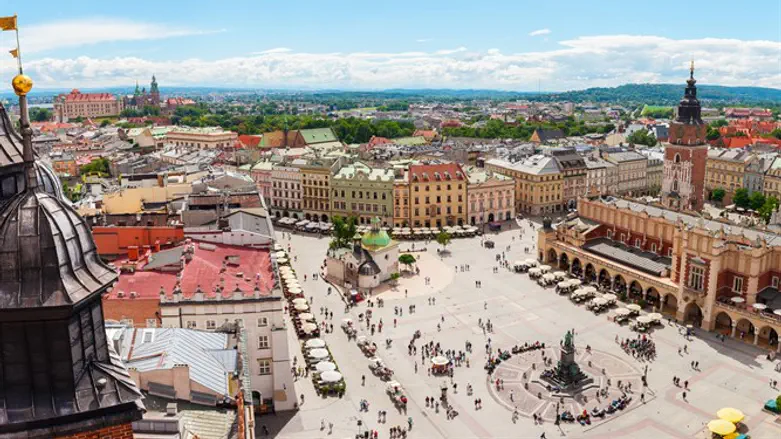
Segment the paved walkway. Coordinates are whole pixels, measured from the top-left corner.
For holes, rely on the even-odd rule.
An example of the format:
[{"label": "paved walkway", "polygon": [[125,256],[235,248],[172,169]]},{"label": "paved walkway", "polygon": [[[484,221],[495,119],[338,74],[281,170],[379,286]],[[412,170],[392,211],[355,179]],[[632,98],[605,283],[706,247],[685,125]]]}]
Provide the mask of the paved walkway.
[{"label": "paved walkway", "polygon": [[[632,332],[607,320],[606,314],[596,315],[549,290],[544,290],[526,276],[501,269],[495,275],[496,255],[504,253],[508,261],[534,257],[536,237],[525,222],[523,239],[517,229],[492,236],[497,248],[489,250],[481,247],[479,238],[453,240],[449,257],[438,258],[435,244],[430,245],[420,263],[421,277],[404,279],[397,290],[383,293],[387,306],[374,310],[374,322],[384,321],[384,331],[372,337],[380,347],[378,354],[395,372],[394,378],[403,385],[411,399],[406,413],[397,412],[385,392],[385,384],[369,372],[367,359],[337,326],[345,314],[344,304],[336,293],[326,295],[327,283],[310,278],[321,264],[329,240],[293,235],[289,242],[298,258],[293,264],[300,275],[309,274],[308,281],[301,281],[306,296],[315,299],[312,308],[319,320],[321,305],[334,312],[335,333],[323,335],[348,383],[344,398],[317,398],[309,378],[296,381],[296,392],[306,397],[300,411],[288,418],[259,417],[258,425],[269,424],[280,438],[353,437],[361,428],[377,429],[385,439],[391,426],[405,426],[408,415],[415,423],[409,438],[537,438],[544,431],[548,437],[673,438],[694,438],[720,407],[731,406],[744,410],[752,438],[781,438],[781,428],[760,409],[764,401],[781,393],[768,386],[770,378],[781,379],[761,352],[731,339],[722,344],[711,333],[697,333],[691,341],[685,340],[674,326],[666,326],[650,335],[656,342],[658,358],[650,363],[642,363],[622,351],[613,338],[635,336]],[[648,382],[655,397],[627,412],[586,428],[571,423],[556,427],[550,421],[536,426],[530,418],[522,417],[515,424],[507,407],[492,396],[484,366],[487,339],[496,348],[508,349],[513,345],[539,341],[556,347],[566,329],[575,328],[578,346],[590,345],[594,350],[639,370],[649,365]],[[429,376],[421,356],[422,343],[439,342],[444,350],[464,351],[466,340],[473,343],[473,352],[468,355],[471,365],[455,368],[454,381],[459,387],[455,395],[450,387],[448,398],[459,415],[448,421],[443,410],[426,407],[425,397],[439,397],[441,384],[451,385],[449,378]],[[416,342],[417,355],[408,355],[407,347],[416,329],[422,331],[422,338]],[[686,401],[682,397],[682,390],[671,383],[674,375],[690,383]],[[490,319],[495,332],[485,334],[477,322]],[[335,425],[332,435],[320,430],[321,420]],[[366,310],[364,304],[346,313],[354,319]],[[377,410],[387,410],[387,423],[378,423]],[[302,361],[298,342],[291,339],[291,349]],[[358,412],[361,399],[369,401],[369,412]],[[483,409],[475,410],[474,398],[482,399]],[[678,348],[687,345],[689,354],[677,355]],[[394,315],[395,305],[404,308],[403,316]],[[474,387],[474,395],[466,396],[467,383]],[[699,371],[690,368],[691,361],[700,361]],[[431,276],[433,285],[429,288],[421,280]],[[385,338],[394,340],[390,348],[385,350]],[[416,305],[417,313],[409,314],[409,305]],[[530,254],[523,253],[523,247],[533,248]],[[469,271],[461,271],[461,265],[469,265]],[[361,385],[361,376],[366,376],[366,386]],[[478,280],[482,282],[482,288],[475,288]],[[409,290],[406,299],[402,288]]]}]

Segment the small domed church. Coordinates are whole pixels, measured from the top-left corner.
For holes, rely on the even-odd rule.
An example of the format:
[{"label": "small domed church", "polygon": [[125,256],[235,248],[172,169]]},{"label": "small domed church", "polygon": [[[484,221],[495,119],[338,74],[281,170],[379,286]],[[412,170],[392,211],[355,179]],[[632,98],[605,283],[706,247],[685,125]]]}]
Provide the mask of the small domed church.
[{"label": "small domed church", "polygon": [[364,291],[379,287],[384,282],[390,280],[393,274],[399,272],[399,244],[390,238],[387,232],[381,228],[380,219],[376,217],[371,220],[371,229],[362,236],[356,235],[352,248],[343,248],[329,251],[326,261],[328,277],[333,281],[343,286]]}]

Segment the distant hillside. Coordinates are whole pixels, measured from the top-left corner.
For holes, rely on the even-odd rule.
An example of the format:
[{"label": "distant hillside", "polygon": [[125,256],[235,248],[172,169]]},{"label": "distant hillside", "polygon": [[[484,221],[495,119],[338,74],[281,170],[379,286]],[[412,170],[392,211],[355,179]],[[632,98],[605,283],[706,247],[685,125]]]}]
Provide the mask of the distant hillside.
[{"label": "distant hillside", "polygon": [[[549,101],[566,100],[577,102],[584,102],[589,101],[596,102],[645,103],[655,105],[673,105],[681,99],[685,86],[681,84],[627,84],[610,88],[596,88],[558,93],[554,93],[533,97],[532,99]],[[721,104],[728,104],[733,103],[765,105],[776,107],[781,100],[781,90],[772,88],[754,87],[737,87],[698,85],[698,97],[706,103]]]}]

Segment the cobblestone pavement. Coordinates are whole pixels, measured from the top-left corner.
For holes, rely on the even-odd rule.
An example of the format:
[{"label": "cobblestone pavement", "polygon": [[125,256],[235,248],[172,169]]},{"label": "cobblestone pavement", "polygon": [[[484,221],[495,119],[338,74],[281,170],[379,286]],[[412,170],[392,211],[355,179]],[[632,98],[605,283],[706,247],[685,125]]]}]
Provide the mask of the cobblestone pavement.
[{"label": "cobblestone pavement", "polygon": [[[334,333],[323,335],[348,385],[344,398],[317,398],[310,379],[302,378],[295,383],[297,393],[305,396],[299,412],[289,415],[258,417],[257,426],[268,425],[273,435],[282,438],[348,438],[367,428],[379,431],[379,438],[388,438],[391,426],[406,426],[408,416],[414,424],[408,438],[538,438],[544,431],[548,437],[689,438],[701,435],[705,425],[722,406],[741,408],[747,416],[745,422],[753,438],[781,438],[781,424],[760,409],[765,401],[781,391],[769,388],[769,379],[781,379],[761,350],[735,340],[719,341],[710,333],[697,332],[691,340],[685,340],[676,326],[664,326],[650,335],[656,344],[657,360],[644,363],[625,353],[615,342],[615,337],[635,337],[631,331],[585,309],[529,280],[527,276],[500,268],[495,274],[497,254],[511,261],[535,257],[536,234],[524,220],[522,238],[518,228],[489,237],[497,243],[495,249],[482,248],[480,238],[454,239],[447,255],[439,257],[436,243],[428,243],[419,276],[404,277],[396,288],[380,293],[386,299],[385,308],[373,308],[373,322],[383,321],[384,329],[371,338],[380,346],[377,354],[395,372],[394,379],[402,383],[410,400],[406,412],[396,410],[385,391],[387,385],[369,371],[368,360],[338,327],[342,317],[355,318],[366,311],[365,303],[347,311],[338,293],[327,294],[328,284],[310,277],[322,264],[329,239],[294,235],[279,240],[286,246],[291,243],[299,277],[309,274],[301,284],[318,320],[322,320],[320,306],[333,312]],[[585,345],[591,345],[594,367],[606,366],[609,374],[637,376],[648,365],[648,391],[645,404],[636,403],[618,416],[584,427],[577,424],[552,425],[551,403],[524,396],[518,383],[513,398],[519,401],[518,411],[530,415],[532,409],[542,410],[543,422],[538,424],[523,415],[514,422],[508,402],[509,384],[504,393],[495,393],[483,367],[486,361],[485,344],[506,350],[517,344],[539,341],[556,348],[567,329],[576,329],[579,361],[589,361],[582,350]],[[473,352],[467,356],[470,364],[455,368],[453,381],[458,387],[454,394],[450,379],[427,374],[428,363],[421,360],[421,344],[438,341],[445,350],[465,351],[465,341],[473,343]],[[442,384],[449,386],[448,400],[459,415],[448,420],[444,410],[426,406],[425,397],[439,397]],[[522,373],[525,355],[511,359],[505,370]],[[408,355],[408,345],[416,329],[422,332],[416,355]],[[688,382],[687,399],[672,381],[674,376]],[[299,343],[290,332],[291,353],[302,360]],[[485,334],[477,322],[490,319],[495,331]],[[369,402],[369,411],[359,412],[361,399]],[[387,411],[386,422],[378,422],[378,410]],[[320,430],[321,424],[334,423],[334,431]],[[690,368],[691,361],[700,361],[699,371]],[[689,353],[678,355],[678,349],[686,344]],[[482,399],[482,409],[475,409],[474,399]],[[396,306],[403,308],[403,316],[393,315]],[[474,395],[465,394],[468,383],[474,388]],[[433,280],[430,287],[421,280],[427,276]],[[410,315],[409,305],[416,305],[417,311]],[[385,339],[392,339],[391,347],[385,348]],[[558,357],[554,349],[546,355]],[[369,335],[365,327],[359,333]],[[412,245],[403,243],[404,250]]]}]

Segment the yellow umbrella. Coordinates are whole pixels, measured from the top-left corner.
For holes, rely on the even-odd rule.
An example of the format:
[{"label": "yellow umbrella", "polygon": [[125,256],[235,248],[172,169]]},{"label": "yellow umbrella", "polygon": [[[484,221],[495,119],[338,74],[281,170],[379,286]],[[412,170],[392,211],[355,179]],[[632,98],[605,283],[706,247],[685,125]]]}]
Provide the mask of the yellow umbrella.
[{"label": "yellow umbrella", "polygon": [[734,408],[724,408],[717,411],[717,416],[722,420],[730,422],[734,424],[741,422],[745,417],[742,411]]},{"label": "yellow umbrella", "polygon": [[724,436],[723,435],[723,439],[735,439],[739,437],[741,435],[737,432],[734,432],[728,435]]},{"label": "yellow umbrella", "polygon": [[710,432],[723,436],[733,433],[736,429],[736,426],[732,423],[728,421],[720,419],[710,421],[707,425]]}]

